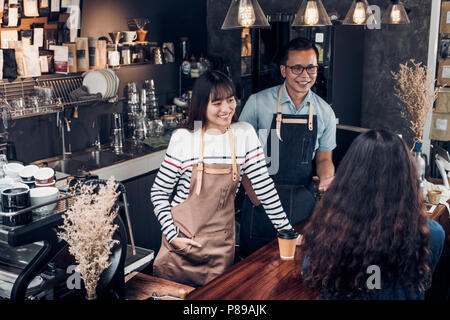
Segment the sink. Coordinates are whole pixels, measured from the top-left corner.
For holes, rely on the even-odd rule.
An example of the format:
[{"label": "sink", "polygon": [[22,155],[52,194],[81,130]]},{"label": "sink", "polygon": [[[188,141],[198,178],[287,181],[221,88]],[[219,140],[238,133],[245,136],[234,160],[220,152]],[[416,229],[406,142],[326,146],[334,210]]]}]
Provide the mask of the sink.
[{"label": "sink", "polygon": [[67,159],[54,158],[50,159],[45,159],[34,162],[39,165],[43,163],[56,171],[72,175],[93,171],[109,167],[109,166],[129,160],[138,158],[163,149],[163,147],[154,149],[142,143],[137,145],[131,141],[127,140],[123,149],[124,153],[120,154],[116,154],[113,148],[104,146],[101,150],[90,148],[83,151],[74,153]]},{"label": "sink", "polygon": [[88,166],[96,168],[108,166],[121,161],[131,159],[131,156],[127,154],[121,154],[119,155],[109,151],[94,150],[88,152],[77,155],[72,157],[73,160],[78,161],[84,163]]},{"label": "sink", "polygon": [[68,159],[62,160],[47,161],[48,166],[52,168],[57,171],[69,174],[75,174],[88,171],[93,170],[104,167],[123,161],[128,160],[132,158],[132,156],[127,154],[122,154],[118,155],[108,150],[91,150],[89,151],[72,155],[72,157]]},{"label": "sink", "polygon": [[59,160],[51,161],[47,162],[48,167],[52,168],[56,171],[65,173],[73,175],[88,170],[85,163],[71,159],[69,159],[61,160],[63,159]]}]

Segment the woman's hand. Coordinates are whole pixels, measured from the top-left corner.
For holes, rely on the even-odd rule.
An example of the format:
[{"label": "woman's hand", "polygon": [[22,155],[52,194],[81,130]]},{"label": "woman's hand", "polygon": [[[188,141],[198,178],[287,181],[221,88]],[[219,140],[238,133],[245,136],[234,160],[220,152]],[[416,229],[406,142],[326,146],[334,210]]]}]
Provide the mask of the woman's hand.
[{"label": "woman's hand", "polygon": [[298,238],[297,239],[296,245],[299,246],[301,245],[303,239],[303,235],[300,234]]},{"label": "woman's hand", "polygon": [[182,250],[186,248],[187,246],[191,245],[195,247],[201,247],[203,246],[199,243],[193,240],[188,238],[177,237],[170,242],[170,243],[174,248],[178,250]]}]

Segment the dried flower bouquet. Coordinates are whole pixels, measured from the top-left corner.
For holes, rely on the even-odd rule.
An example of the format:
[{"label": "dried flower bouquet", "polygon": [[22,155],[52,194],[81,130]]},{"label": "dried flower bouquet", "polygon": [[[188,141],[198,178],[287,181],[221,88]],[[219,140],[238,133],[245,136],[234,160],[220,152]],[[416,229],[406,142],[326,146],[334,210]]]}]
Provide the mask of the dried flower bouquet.
[{"label": "dried flower bouquet", "polygon": [[[114,224],[114,220],[117,214],[117,208],[112,210],[117,198],[121,192],[117,191],[117,184],[112,176],[105,185],[82,185],[78,188],[77,195],[74,196],[74,202],[72,207],[63,215],[64,221],[62,228],[64,231],[58,233],[58,237],[68,243],[69,247],[69,251],[75,258],[78,265],[76,270],[81,274],[87,293],[88,297],[95,296],[97,284],[103,271],[108,268],[110,263],[108,261],[113,243],[113,236],[118,226]],[[97,192],[93,191],[98,188]]]},{"label": "dried flower bouquet", "polygon": [[[412,130],[418,139],[422,139],[423,131],[427,116],[433,105],[433,104],[437,97],[437,89],[434,88],[435,79],[430,77],[427,68],[421,62],[417,63],[412,59],[404,64],[400,64],[400,70],[396,73],[391,71],[392,76],[397,83],[394,89],[395,94],[403,104],[401,113],[402,117],[409,121],[411,130]],[[408,65],[409,62],[411,66]]]}]

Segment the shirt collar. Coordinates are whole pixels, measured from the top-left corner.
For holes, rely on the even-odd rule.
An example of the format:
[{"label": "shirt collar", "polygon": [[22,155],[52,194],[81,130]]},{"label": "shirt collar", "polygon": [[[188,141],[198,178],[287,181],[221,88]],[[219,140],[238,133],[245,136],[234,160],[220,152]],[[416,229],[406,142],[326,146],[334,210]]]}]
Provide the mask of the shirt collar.
[{"label": "shirt collar", "polygon": [[[287,91],[286,86],[286,80],[282,85],[282,96],[281,94],[280,104],[289,103],[290,107],[294,108],[295,110],[295,106],[290,97]],[[299,109],[300,111],[306,104],[306,103],[311,101],[312,97],[312,91],[310,88]]]}]

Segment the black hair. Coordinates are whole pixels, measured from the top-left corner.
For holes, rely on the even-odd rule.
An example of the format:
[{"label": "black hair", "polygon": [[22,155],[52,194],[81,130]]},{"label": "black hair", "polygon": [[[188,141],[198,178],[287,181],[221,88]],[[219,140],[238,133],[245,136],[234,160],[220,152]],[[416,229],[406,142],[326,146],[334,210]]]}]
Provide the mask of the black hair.
[{"label": "black hair", "polygon": [[317,47],[309,40],[305,38],[299,37],[292,40],[284,47],[280,56],[280,65],[285,65],[288,59],[290,50],[291,51],[306,51],[312,49],[313,49],[316,55],[318,61],[319,59],[319,53]]},{"label": "black hair", "polygon": [[[189,130],[194,130],[194,121],[202,121],[203,124],[206,124],[206,112],[209,101],[222,100],[236,95],[236,91],[234,83],[228,76],[221,72],[216,70],[212,70],[205,73],[198,78],[195,83],[193,89],[191,103],[189,108],[188,119],[185,127]],[[238,120],[235,112],[232,119],[232,123]]]}]

